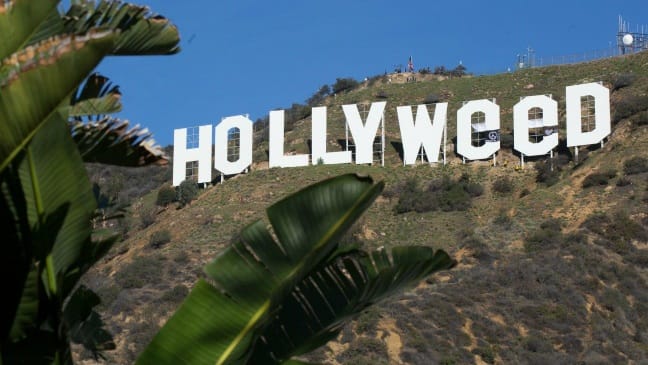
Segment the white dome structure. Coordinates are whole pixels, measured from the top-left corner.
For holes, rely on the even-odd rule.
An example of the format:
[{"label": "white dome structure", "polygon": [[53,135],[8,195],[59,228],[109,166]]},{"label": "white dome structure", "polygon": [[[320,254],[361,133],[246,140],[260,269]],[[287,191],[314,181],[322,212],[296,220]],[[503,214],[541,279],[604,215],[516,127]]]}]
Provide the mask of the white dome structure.
[{"label": "white dome structure", "polygon": [[624,46],[630,46],[633,44],[634,40],[632,34],[625,34],[622,39]]}]

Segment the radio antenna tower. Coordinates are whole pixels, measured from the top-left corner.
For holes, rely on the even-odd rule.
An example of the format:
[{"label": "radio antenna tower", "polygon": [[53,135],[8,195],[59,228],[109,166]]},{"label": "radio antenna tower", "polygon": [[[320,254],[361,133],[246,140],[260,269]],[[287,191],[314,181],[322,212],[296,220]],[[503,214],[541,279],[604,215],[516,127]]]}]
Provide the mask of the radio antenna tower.
[{"label": "radio antenna tower", "polygon": [[648,26],[636,26],[633,32],[631,25],[619,15],[618,21],[617,44],[618,49],[620,54],[629,54],[639,52],[648,49]]}]

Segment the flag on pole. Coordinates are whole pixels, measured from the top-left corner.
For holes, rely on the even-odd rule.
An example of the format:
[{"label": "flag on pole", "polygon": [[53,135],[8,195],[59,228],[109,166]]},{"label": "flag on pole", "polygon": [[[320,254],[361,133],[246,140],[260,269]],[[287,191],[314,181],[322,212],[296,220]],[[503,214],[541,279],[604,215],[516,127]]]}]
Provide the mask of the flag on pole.
[{"label": "flag on pole", "polygon": [[414,71],[414,67],[413,63],[412,56],[410,56],[408,62],[408,70],[409,72],[413,72]]}]

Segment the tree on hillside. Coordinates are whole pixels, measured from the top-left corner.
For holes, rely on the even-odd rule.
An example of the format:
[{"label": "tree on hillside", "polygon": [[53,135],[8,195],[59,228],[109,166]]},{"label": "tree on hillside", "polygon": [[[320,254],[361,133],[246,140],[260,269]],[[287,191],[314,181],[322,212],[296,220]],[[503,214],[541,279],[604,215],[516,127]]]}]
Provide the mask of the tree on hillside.
[{"label": "tree on hillside", "polygon": [[335,83],[332,86],[332,91],[335,95],[336,94],[343,92],[349,91],[359,85],[358,81],[352,78],[337,78]]},{"label": "tree on hillside", "polygon": [[307,105],[312,107],[320,105],[324,101],[327,96],[331,94],[331,87],[328,85],[322,85],[319,90],[306,100]]},{"label": "tree on hillside", "polygon": [[92,2],[74,1],[64,15],[57,10],[58,1],[9,0],[0,2],[0,59],[4,60],[0,67],[0,211],[3,240],[0,256],[0,269],[7,280],[3,294],[3,308],[0,324],[0,363],[70,364],[72,360],[69,342],[79,343],[96,354],[113,346],[111,338],[94,308],[99,302],[97,295],[77,283],[81,277],[117,240],[92,231],[91,220],[97,206],[83,163],[94,162],[136,166],[164,160],[160,149],[152,145],[143,130],[128,130],[128,124],[105,115],[120,109],[119,92],[105,77],[89,74],[106,55],[139,55],[172,54],[178,51],[179,36],[176,28],[161,16],[150,14],[146,7],[107,1]]},{"label": "tree on hillside", "polygon": [[450,70],[450,74],[455,77],[461,77],[466,75],[466,71],[467,69],[463,64],[459,64],[459,65],[455,67],[451,72]]}]

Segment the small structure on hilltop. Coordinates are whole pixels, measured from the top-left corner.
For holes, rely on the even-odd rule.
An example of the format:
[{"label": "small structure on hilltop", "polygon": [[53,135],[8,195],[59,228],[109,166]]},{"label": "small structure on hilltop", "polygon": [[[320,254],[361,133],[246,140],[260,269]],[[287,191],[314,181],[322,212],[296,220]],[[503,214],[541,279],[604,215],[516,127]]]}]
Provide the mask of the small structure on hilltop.
[{"label": "small structure on hilltop", "polygon": [[636,30],[633,32],[629,23],[623,20],[624,19],[619,15],[617,39],[617,46],[620,54],[629,54],[639,52],[644,50],[648,50],[648,26],[636,26]]}]

